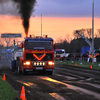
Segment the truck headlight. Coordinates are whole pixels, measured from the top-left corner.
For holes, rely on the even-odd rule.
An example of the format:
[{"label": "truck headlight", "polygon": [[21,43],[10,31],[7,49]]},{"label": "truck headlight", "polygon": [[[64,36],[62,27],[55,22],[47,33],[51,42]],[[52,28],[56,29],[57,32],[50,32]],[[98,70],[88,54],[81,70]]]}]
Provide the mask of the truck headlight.
[{"label": "truck headlight", "polygon": [[50,65],[54,65],[54,62],[50,61],[47,63]]},{"label": "truck headlight", "polygon": [[31,62],[29,61],[25,61],[24,60],[23,65],[27,65],[27,66],[31,65]]},{"label": "truck headlight", "polygon": [[45,66],[45,62],[43,62],[44,67]]}]

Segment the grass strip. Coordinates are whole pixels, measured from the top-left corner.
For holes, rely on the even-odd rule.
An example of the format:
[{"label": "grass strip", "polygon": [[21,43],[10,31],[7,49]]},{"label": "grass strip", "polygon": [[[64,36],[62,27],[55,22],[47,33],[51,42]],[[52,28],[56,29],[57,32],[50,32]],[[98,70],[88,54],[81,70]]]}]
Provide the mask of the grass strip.
[{"label": "grass strip", "polygon": [[63,60],[65,61],[55,61],[56,64],[62,64],[75,66],[76,62],[77,64],[77,66],[80,67],[90,68],[90,65],[92,65],[92,69],[100,70],[100,62],[95,62],[93,65],[92,62],[79,61],[69,61]]},{"label": "grass strip", "polygon": [[0,100],[12,100],[16,97],[16,93],[15,95],[13,88],[11,88],[11,87],[8,82],[7,84],[7,81],[4,81],[0,75]]}]

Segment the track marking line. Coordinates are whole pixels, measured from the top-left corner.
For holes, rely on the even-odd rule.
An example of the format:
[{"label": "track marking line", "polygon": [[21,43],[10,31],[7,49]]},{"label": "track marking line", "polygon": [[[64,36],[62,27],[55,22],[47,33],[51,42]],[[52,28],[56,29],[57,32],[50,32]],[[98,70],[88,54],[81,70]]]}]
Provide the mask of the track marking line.
[{"label": "track marking line", "polygon": [[93,95],[95,98],[100,99],[100,94],[89,90],[87,89],[86,89],[76,86],[64,83],[60,81],[58,81],[49,77],[41,77],[41,79],[42,79],[53,82],[59,83],[64,85],[68,87],[67,88],[77,91],[81,91],[86,94],[91,95]]},{"label": "track marking line", "polygon": [[35,84],[30,82],[26,83],[18,80],[16,81],[19,82],[27,86],[38,86]]},{"label": "track marking line", "polygon": [[59,95],[60,94],[54,93],[49,93],[51,96],[58,100],[66,100],[66,99]]}]

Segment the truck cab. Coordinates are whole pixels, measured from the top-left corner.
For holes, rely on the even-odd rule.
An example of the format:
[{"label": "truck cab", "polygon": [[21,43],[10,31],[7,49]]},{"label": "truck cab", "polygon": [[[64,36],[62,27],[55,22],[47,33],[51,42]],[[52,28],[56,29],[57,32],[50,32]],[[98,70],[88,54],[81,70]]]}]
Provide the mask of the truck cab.
[{"label": "truck cab", "polygon": [[47,37],[42,37],[39,36],[35,37],[28,37],[19,45],[22,49],[22,54],[23,55],[17,56],[16,64],[17,62],[16,66],[17,66],[18,73],[23,72],[21,73],[26,74],[26,72],[31,71],[40,70],[44,72],[46,72],[51,75],[52,75],[54,67],[54,51],[55,47],[54,49],[53,39],[46,36]]},{"label": "truck cab", "polygon": [[65,58],[65,49],[56,49],[55,52],[55,60],[64,60]]}]

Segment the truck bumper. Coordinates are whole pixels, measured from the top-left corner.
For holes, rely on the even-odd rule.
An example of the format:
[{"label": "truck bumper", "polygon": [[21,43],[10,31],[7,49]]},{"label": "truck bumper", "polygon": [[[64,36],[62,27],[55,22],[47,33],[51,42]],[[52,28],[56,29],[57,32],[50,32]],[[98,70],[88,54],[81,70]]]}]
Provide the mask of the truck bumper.
[{"label": "truck bumper", "polygon": [[53,69],[24,69],[27,71],[44,71],[42,70],[49,71],[53,71]]},{"label": "truck bumper", "polygon": [[54,65],[50,65],[42,66],[36,66],[30,65],[32,66],[23,66],[26,71],[41,70],[49,70],[47,71],[51,70],[50,71],[54,69]]},{"label": "truck bumper", "polygon": [[[23,66],[22,66],[26,71],[33,71],[33,70],[53,70],[54,69],[54,61],[51,60],[51,61],[24,61],[25,63],[23,63]],[[27,64],[26,62],[28,62]],[[30,62],[30,63],[29,63]]]}]

